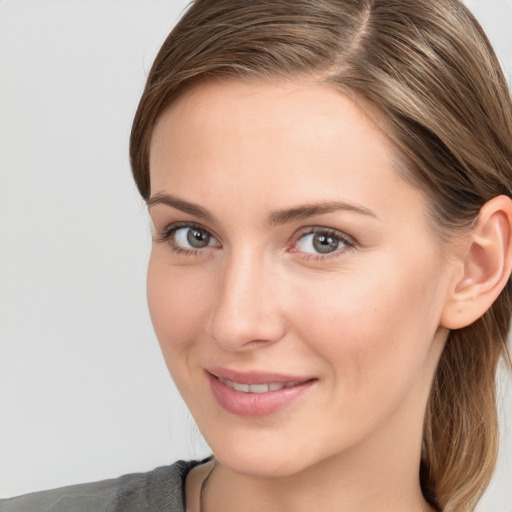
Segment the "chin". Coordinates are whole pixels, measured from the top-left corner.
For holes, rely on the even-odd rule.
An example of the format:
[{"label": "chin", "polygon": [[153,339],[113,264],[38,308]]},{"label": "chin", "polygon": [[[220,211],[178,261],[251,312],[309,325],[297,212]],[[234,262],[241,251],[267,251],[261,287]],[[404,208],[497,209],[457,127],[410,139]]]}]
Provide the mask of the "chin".
[{"label": "chin", "polygon": [[[271,434],[265,440],[257,435],[248,435],[228,436],[224,430],[224,434],[210,440],[205,437],[217,460],[222,464],[236,473],[263,478],[280,478],[295,475],[318,463],[324,458],[318,446],[301,446],[292,439],[285,440]],[[326,459],[333,453],[325,454]]]},{"label": "chin", "polygon": [[311,465],[298,456],[297,452],[291,453],[284,457],[280,457],[274,454],[250,453],[233,453],[230,451],[227,453],[221,451],[219,452],[214,452],[217,460],[222,464],[237,473],[255,477],[266,478],[284,478],[299,473]]}]

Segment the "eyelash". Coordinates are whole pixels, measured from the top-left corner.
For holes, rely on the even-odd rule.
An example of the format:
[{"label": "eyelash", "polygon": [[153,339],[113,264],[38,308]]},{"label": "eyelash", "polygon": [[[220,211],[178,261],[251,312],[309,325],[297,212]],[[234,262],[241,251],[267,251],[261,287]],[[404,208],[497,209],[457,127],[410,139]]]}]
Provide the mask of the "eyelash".
[{"label": "eyelash", "polygon": [[168,243],[170,246],[172,251],[178,255],[191,256],[198,256],[204,249],[187,249],[180,246],[176,243],[173,237],[178,230],[184,228],[196,229],[203,230],[209,233],[212,237],[217,238],[209,230],[199,224],[192,222],[176,222],[168,225],[160,235],[156,238],[156,242],[161,243]]},{"label": "eyelash", "polygon": [[[311,227],[304,230],[294,236],[288,247],[290,252],[301,253],[299,250],[293,250],[293,248],[300,240],[308,235],[315,234],[323,234],[334,238],[340,241],[345,247],[326,254],[314,253],[308,253],[302,252],[301,258],[307,261],[313,260],[320,261],[335,257],[352,249],[356,246],[355,240],[351,237],[341,232],[331,228],[321,227]],[[176,222],[167,226],[161,234],[156,237],[156,242],[169,244],[173,252],[179,255],[190,256],[199,256],[205,249],[187,249],[180,246],[176,243],[173,237],[179,229],[186,228],[204,230],[214,238],[218,239],[211,231],[199,224],[192,222]]]},{"label": "eyelash", "polygon": [[[302,252],[301,258],[307,261],[323,261],[328,259],[337,257],[346,252],[354,248],[356,244],[355,240],[351,237],[335,229],[323,227],[312,227],[305,230],[306,231],[301,231],[298,235],[294,237],[291,243],[292,247],[297,244],[300,240],[308,235],[315,234],[322,234],[336,239],[344,245],[344,247],[337,249],[332,252],[324,254],[316,253],[308,253]],[[301,251],[291,249],[292,252],[300,253]]]}]

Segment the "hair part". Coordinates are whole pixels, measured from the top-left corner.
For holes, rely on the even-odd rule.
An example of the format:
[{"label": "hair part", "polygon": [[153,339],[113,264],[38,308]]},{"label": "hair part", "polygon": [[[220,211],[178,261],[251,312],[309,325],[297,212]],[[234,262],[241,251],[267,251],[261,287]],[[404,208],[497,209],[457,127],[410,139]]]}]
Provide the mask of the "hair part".
[{"label": "hair part", "polygon": [[[149,151],[153,129],[165,110],[197,82],[219,76],[247,80],[270,81],[307,76],[358,97],[371,106],[374,116],[400,154],[400,174],[426,194],[431,224],[442,239],[448,240],[455,234],[471,228],[485,202],[501,194],[512,197],[512,101],[501,67],[484,32],[467,8],[459,0],[210,0],[194,1],[164,43],[152,67],[133,124],[130,142],[130,156],[134,179],[144,200],[150,197]],[[510,280],[490,310],[471,326],[451,332],[436,372],[425,418],[421,483],[425,497],[434,507],[447,512],[466,512],[473,509],[489,482],[495,466],[498,443],[498,425],[495,390],[495,374],[501,356],[511,362],[506,346],[512,308],[512,286]]]}]

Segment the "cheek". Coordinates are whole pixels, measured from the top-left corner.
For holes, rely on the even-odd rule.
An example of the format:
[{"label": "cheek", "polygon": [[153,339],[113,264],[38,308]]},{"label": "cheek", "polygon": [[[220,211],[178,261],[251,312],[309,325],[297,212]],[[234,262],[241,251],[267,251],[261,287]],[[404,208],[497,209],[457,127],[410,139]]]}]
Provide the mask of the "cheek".
[{"label": "cheek", "polygon": [[[354,391],[365,390],[370,383],[378,381],[382,383],[400,377],[411,378],[421,370],[437,327],[436,286],[427,274],[428,264],[407,265],[403,262],[398,265],[384,264],[385,272],[354,272],[308,283],[298,290],[296,296],[300,298],[291,306],[296,313],[298,333],[322,359],[329,362],[337,384],[353,386]],[[402,368],[409,368],[405,373]]]},{"label": "cheek", "polygon": [[181,361],[175,355],[185,353],[190,350],[204,328],[205,320],[210,309],[210,293],[208,281],[199,273],[190,272],[186,267],[176,267],[170,268],[164,259],[152,254],[149,261],[147,281],[147,295],[150,314],[153,326],[169,369]]}]

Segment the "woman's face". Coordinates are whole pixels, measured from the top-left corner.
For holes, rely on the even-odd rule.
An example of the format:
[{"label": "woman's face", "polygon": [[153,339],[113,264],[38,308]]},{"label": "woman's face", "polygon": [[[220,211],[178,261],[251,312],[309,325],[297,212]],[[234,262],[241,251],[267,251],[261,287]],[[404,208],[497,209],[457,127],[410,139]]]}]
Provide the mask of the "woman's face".
[{"label": "woman's face", "polygon": [[148,297],[151,317],[170,372],[204,436],[221,462],[237,471],[268,476],[292,474],[327,459],[357,453],[396,455],[397,447],[419,453],[423,415],[433,374],[448,331],[439,325],[452,272],[427,221],[423,194],[404,181],[393,167],[393,151],[382,133],[354,102],[327,85],[294,82],[260,86],[229,80],[203,83],[177,101],[161,118],[153,135],[150,160],[152,196],[149,205],[155,232],[148,272]]}]

